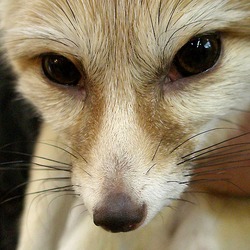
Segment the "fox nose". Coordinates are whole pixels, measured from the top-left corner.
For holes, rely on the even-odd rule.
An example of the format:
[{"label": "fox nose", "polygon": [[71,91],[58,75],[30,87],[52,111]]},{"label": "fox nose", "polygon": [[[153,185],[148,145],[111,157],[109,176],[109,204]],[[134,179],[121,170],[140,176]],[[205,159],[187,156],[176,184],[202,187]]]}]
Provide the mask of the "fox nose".
[{"label": "fox nose", "polygon": [[101,226],[103,228],[108,231],[115,232],[125,232],[130,231],[135,229],[141,225],[145,217],[146,213],[146,205],[144,204],[139,205],[133,202],[129,196],[123,193],[113,194],[108,196],[104,201],[101,206],[98,206],[94,211],[94,222],[97,226]]}]

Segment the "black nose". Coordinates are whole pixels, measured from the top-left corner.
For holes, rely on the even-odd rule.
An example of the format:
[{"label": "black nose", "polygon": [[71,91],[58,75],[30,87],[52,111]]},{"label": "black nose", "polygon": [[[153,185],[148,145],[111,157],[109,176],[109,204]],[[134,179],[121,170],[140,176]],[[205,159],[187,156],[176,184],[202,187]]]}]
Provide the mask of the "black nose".
[{"label": "black nose", "polygon": [[137,228],[143,221],[145,217],[146,213],[146,207],[144,203],[139,205],[133,202],[129,196],[123,193],[117,193],[108,196],[94,211],[94,222],[97,226],[101,226],[103,228],[108,231],[115,232],[125,232],[133,230]]}]

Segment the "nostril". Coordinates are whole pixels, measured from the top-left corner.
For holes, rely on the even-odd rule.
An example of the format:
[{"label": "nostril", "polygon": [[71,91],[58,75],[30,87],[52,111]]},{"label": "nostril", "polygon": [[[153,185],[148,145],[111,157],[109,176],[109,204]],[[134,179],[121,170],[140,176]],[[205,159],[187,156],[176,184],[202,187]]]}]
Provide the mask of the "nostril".
[{"label": "nostril", "polygon": [[136,229],[140,225],[141,225],[145,217],[146,213],[146,204],[141,204],[139,205],[133,202],[130,197],[123,193],[117,193],[109,196],[102,202],[102,205],[97,207],[94,211],[94,223],[98,226],[102,226],[105,230],[113,232],[125,232],[130,231]]}]

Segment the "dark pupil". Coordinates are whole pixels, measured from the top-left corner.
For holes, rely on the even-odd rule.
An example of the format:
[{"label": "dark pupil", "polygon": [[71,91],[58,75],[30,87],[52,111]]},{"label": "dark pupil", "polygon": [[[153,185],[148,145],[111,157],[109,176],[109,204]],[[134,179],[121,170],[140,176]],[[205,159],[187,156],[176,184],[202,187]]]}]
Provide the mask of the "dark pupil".
[{"label": "dark pupil", "polygon": [[43,70],[45,74],[50,80],[60,84],[67,85],[76,85],[80,79],[80,74],[73,63],[65,57],[56,55],[48,55],[43,58]]},{"label": "dark pupil", "polygon": [[216,62],[219,56],[220,52],[220,41],[218,37],[214,35],[208,35],[204,36],[195,38],[190,41],[177,53],[175,61],[176,66],[178,71],[184,76],[188,76],[200,73],[207,70],[213,66]]}]

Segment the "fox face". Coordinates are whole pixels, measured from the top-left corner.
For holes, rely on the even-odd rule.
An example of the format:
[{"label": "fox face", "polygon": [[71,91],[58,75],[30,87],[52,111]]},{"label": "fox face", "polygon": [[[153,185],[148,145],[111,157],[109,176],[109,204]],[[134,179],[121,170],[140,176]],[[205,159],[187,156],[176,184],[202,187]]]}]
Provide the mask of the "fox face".
[{"label": "fox face", "polygon": [[18,77],[17,90],[33,104],[44,119],[71,151],[69,156],[71,181],[92,217],[95,224],[109,231],[118,232],[130,231],[148,223],[162,208],[168,206],[182,194],[188,186],[194,164],[185,158],[213,138],[211,131],[220,131],[219,118],[232,115],[232,108],[248,106],[249,81],[250,35],[249,17],[250,7],[247,0],[233,1],[163,1],[106,1],[40,0],[28,1],[23,0],[13,1],[9,0],[0,2],[4,46],[6,57],[11,63]]}]

